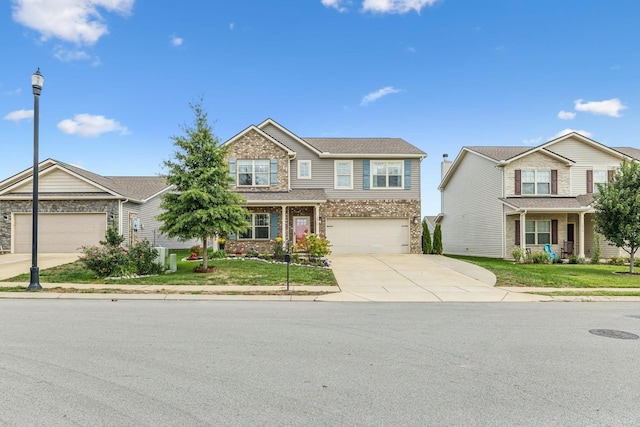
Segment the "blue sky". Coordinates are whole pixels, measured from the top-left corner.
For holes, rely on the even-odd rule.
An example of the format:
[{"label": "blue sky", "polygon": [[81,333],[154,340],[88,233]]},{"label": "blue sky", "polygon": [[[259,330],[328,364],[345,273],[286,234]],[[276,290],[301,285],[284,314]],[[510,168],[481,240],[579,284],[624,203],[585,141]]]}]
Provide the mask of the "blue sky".
[{"label": "blue sky", "polygon": [[217,136],[224,141],[249,126],[270,117],[301,137],[401,137],[429,153],[422,166],[423,214],[437,214],[440,209],[439,183],[442,154],[447,152],[452,160],[464,145],[536,145],[573,129],[609,146],[640,146],[640,84],[640,31],[637,26],[640,2],[589,0],[237,0],[233,1],[49,0],[11,0],[0,7],[0,51],[4,57],[0,71],[0,180],[30,167],[33,159],[33,99],[30,76],[39,67],[46,80],[40,100],[40,159],[53,158],[105,175],[154,175],[162,172],[162,161],[170,157],[173,147],[170,136],[182,134],[181,125],[192,123],[193,115],[187,104],[202,97]]}]

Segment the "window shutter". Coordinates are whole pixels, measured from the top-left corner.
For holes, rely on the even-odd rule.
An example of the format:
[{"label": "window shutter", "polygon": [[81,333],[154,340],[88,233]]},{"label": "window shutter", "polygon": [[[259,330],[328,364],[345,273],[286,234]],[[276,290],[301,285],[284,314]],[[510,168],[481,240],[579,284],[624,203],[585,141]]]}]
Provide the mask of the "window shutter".
[{"label": "window shutter", "polygon": [[607,182],[610,183],[613,181],[614,175],[614,171],[612,170],[608,170],[607,173]]},{"label": "window shutter", "polygon": [[404,189],[407,190],[411,189],[411,160],[407,159],[405,160],[404,161]]},{"label": "window shutter", "polygon": [[516,171],[515,169],[515,195],[521,195],[521,170],[517,169]]},{"label": "window shutter", "polygon": [[275,187],[278,183],[278,160],[274,158],[270,160],[270,185]]},{"label": "window shutter", "polygon": [[278,213],[276,212],[272,212],[270,216],[270,239],[274,239],[279,236],[278,235]]},{"label": "window shutter", "polygon": [[229,185],[234,186],[236,185],[236,159],[234,158],[230,158],[228,162],[229,170],[229,174],[232,181]]},{"label": "window shutter", "polygon": [[363,160],[363,189],[368,190],[370,189],[370,160]]},{"label": "window shutter", "polygon": [[551,170],[551,194],[553,195],[557,195],[558,193],[558,170]]},{"label": "window shutter", "polygon": [[587,184],[586,182],[587,188],[587,193],[593,193],[593,170],[588,170],[586,171],[587,175]]},{"label": "window shutter", "polygon": [[558,244],[558,220],[552,220],[551,223],[551,230],[552,236],[551,235],[552,242],[550,243],[554,244]]},{"label": "window shutter", "polygon": [[521,244],[520,235],[520,220],[516,220],[515,223],[515,245],[518,246]]}]

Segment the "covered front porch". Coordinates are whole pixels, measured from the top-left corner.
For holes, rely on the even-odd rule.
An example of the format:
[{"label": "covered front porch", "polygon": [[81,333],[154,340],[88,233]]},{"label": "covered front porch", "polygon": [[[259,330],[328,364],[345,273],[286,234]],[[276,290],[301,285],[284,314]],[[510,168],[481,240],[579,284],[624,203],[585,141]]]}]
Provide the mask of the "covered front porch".
[{"label": "covered front porch", "polygon": [[[551,251],[555,253],[558,258],[566,258],[572,256],[580,258],[589,258],[594,255],[596,243],[596,235],[593,224],[593,210],[587,201],[580,197],[532,198],[521,197],[503,199],[505,220],[505,258],[510,258],[514,248],[519,247],[526,252],[528,248],[531,252],[544,251],[546,245],[550,245]],[[617,255],[617,248],[609,247],[603,239],[599,242],[603,257]]]},{"label": "covered front porch", "polygon": [[266,253],[273,254],[276,238],[281,238],[285,249],[289,245],[293,245],[306,233],[313,233],[318,234],[320,230],[320,206],[327,201],[324,190],[293,190],[288,192],[278,192],[270,191],[241,193],[247,202],[245,206],[251,213],[249,220],[251,226],[249,230],[229,236],[225,244],[225,250],[229,253],[246,253],[252,249],[261,254]]}]

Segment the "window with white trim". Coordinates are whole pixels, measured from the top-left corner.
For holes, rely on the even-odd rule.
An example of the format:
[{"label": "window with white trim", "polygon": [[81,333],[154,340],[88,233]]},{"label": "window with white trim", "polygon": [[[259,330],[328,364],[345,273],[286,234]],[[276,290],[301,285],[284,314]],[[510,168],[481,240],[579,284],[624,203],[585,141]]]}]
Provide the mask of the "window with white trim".
[{"label": "window with white trim", "polygon": [[353,160],[334,160],[334,171],[335,175],[334,180],[334,185],[336,189],[353,189]]},{"label": "window with white trim", "polygon": [[522,170],[521,176],[522,182],[522,189],[521,193],[530,195],[537,194],[541,194],[546,195],[551,194],[551,170]]},{"label": "window with white trim", "polygon": [[403,184],[402,182],[403,176],[403,161],[371,161],[371,188],[401,188]]},{"label": "window with white trim", "polygon": [[270,238],[270,218],[268,213],[255,213],[248,216],[247,219],[250,224],[246,231],[240,234],[240,239],[267,240]]},{"label": "window with white trim", "polygon": [[311,160],[297,160],[297,171],[298,179],[311,179]]},{"label": "window with white trim", "polygon": [[608,181],[608,171],[606,170],[593,170],[593,192],[598,192],[598,188],[597,184],[607,185]]},{"label": "window with white trim", "polygon": [[525,224],[525,239],[526,244],[535,245],[542,245],[546,244],[551,243],[551,221],[546,220],[538,221],[531,220],[527,220]]},{"label": "window with white trim", "polygon": [[238,176],[237,183],[238,186],[269,186],[269,160],[237,160],[237,172]]}]

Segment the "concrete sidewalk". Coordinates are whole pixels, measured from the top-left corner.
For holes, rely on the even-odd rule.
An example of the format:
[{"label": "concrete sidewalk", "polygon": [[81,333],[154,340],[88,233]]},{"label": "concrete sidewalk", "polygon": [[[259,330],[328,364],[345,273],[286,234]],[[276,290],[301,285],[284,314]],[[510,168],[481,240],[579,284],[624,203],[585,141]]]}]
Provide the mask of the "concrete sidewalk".
[{"label": "concrete sidewalk", "polygon": [[[601,288],[597,289],[506,287],[494,287],[496,279],[492,273],[478,266],[450,258],[432,255],[342,255],[331,257],[334,274],[340,286],[290,286],[291,294],[284,294],[287,286],[193,286],[108,284],[75,284],[41,283],[46,292],[0,292],[0,298],[35,299],[93,299],[116,300],[138,299],[161,300],[250,300],[350,302],[534,302],[557,301],[640,301],[640,297],[598,296],[557,296],[537,295],[532,292],[547,293],[561,291],[577,293],[602,290],[615,291],[640,291],[640,289],[619,289]],[[7,254],[0,256],[0,280],[29,272],[31,257],[24,254]],[[40,254],[38,262],[41,269],[76,261],[78,254]],[[0,287],[26,287],[29,283],[9,282],[0,282]],[[278,293],[278,295],[263,295],[264,292]]]}]

